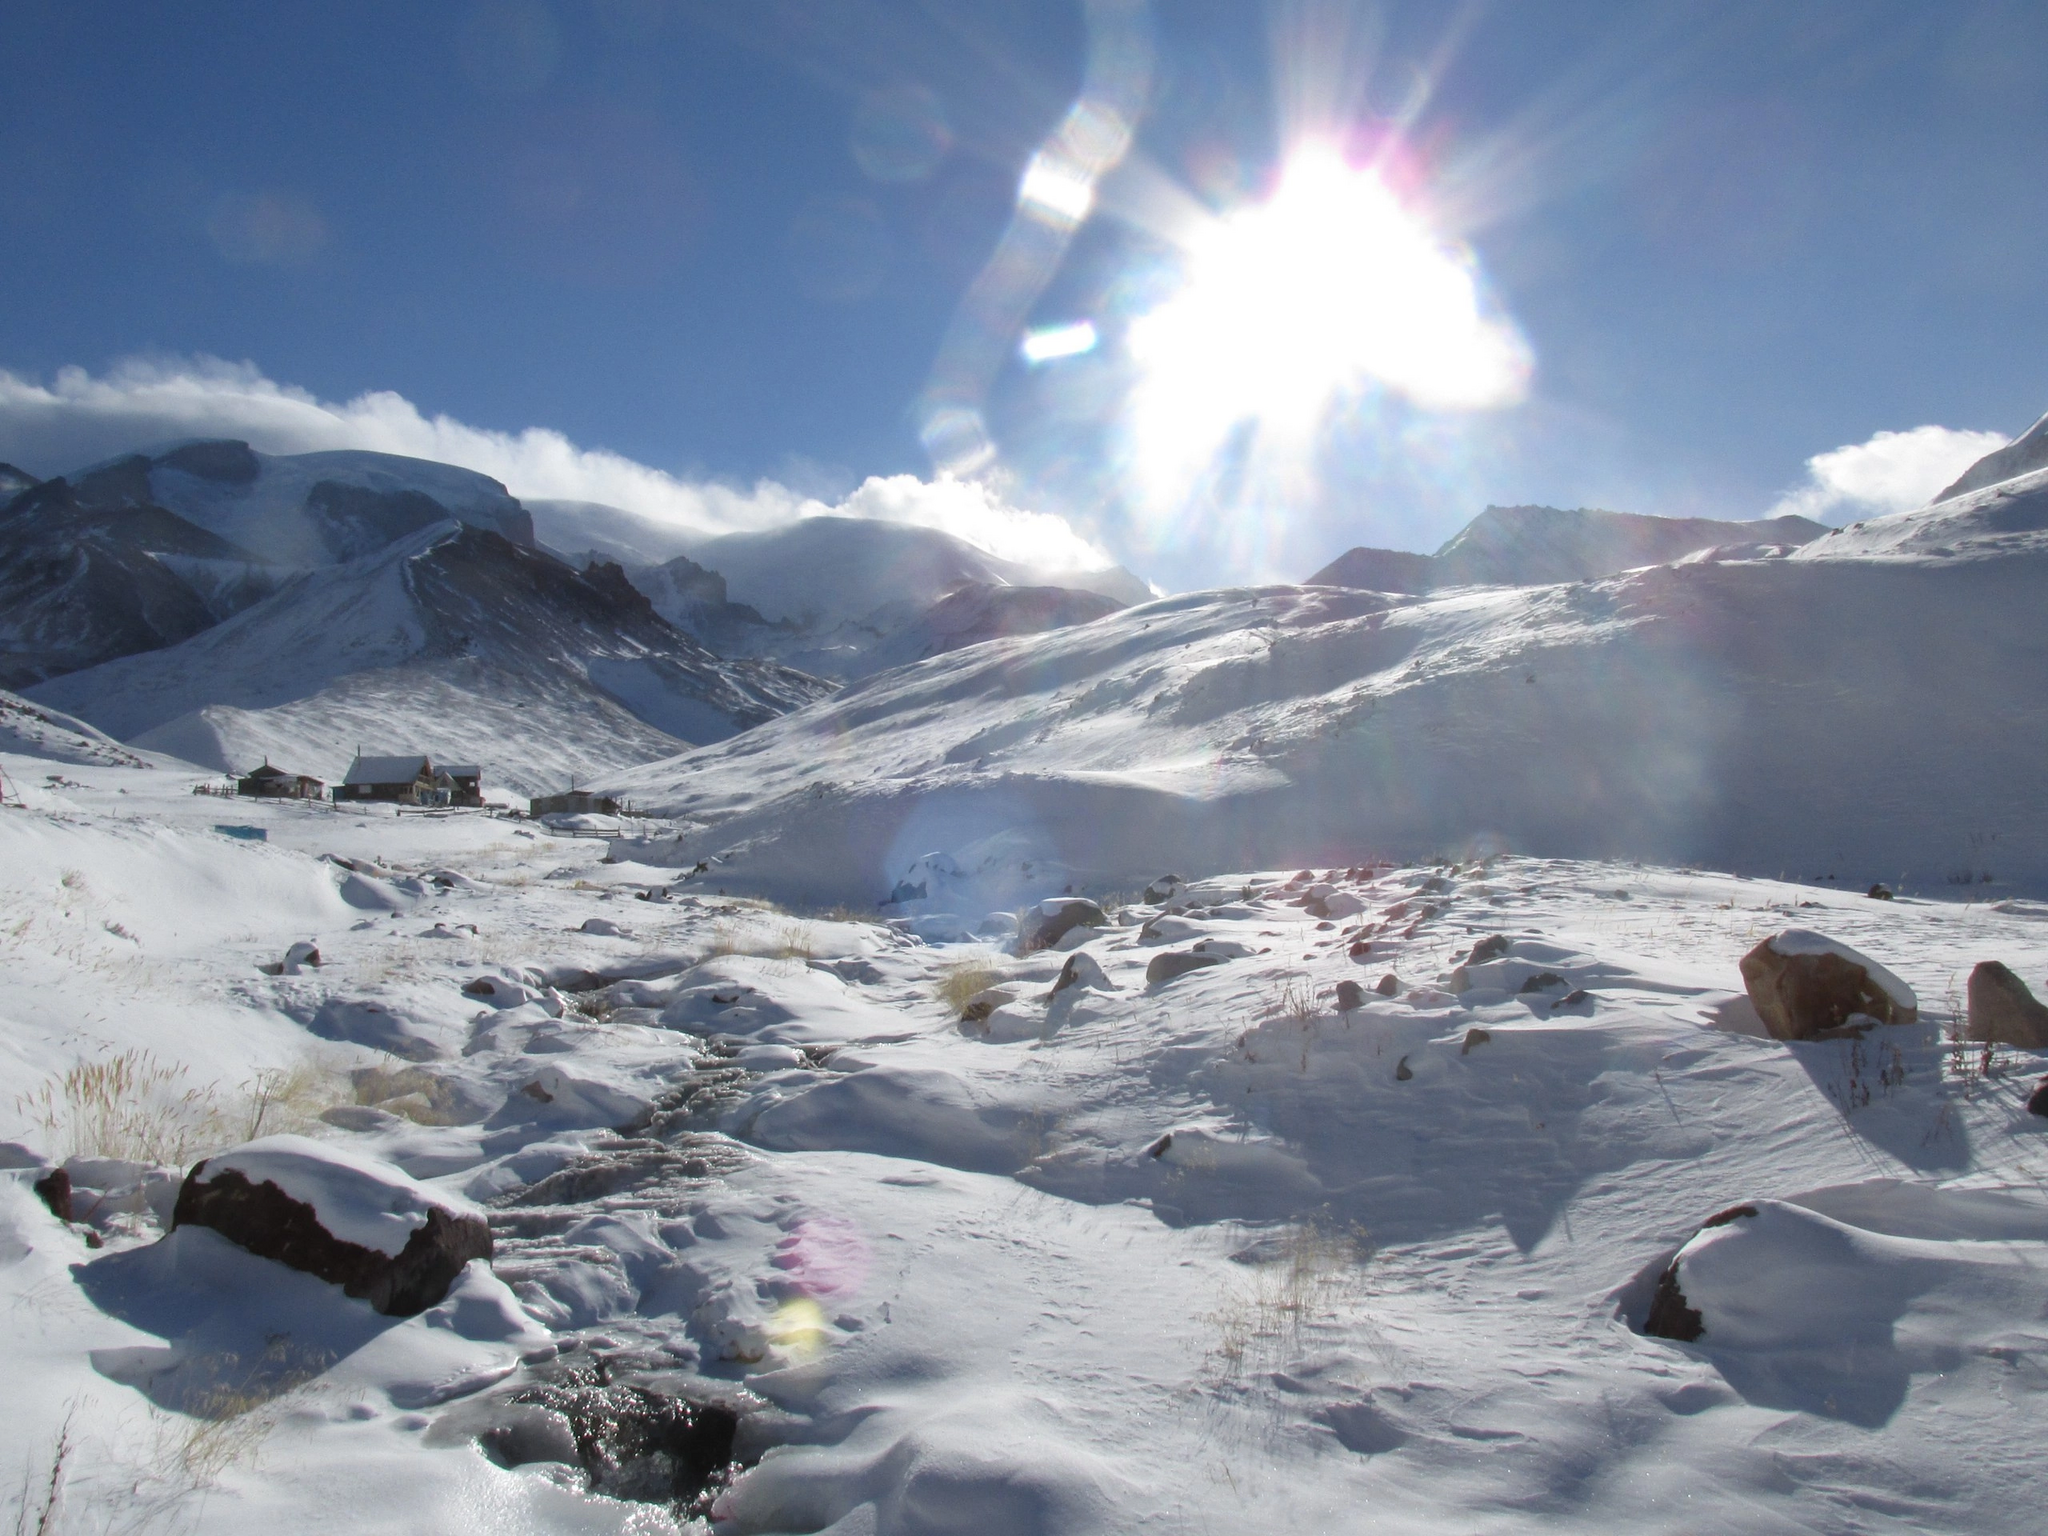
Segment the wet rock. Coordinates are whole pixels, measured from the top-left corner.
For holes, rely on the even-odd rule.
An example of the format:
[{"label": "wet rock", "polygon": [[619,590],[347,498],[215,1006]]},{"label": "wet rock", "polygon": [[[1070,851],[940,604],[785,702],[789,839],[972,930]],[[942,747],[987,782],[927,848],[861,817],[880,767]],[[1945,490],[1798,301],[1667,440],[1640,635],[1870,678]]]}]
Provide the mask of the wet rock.
[{"label": "wet rock", "polygon": [[69,1223],[73,1220],[72,1182],[66,1169],[59,1166],[34,1182],[33,1190],[58,1220]]},{"label": "wet rock", "polygon": [[1336,988],[1336,1004],[1340,1012],[1350,1012],[1364,1005],[1366,994],[1362,986],[1356,981],[1347,979],[1339,982]]},{"label": "wet rock", "polygon": [[491,1233],[482,1215],[447,1203],[397,1168],[295,1136],[267,1137],[195,1165],[179,1190],[171,1226],[205,1226],[250,1252],[324,1279],[389,1316],[411,1316],[439,1303],[469,1260],[492,1255]]},{"label": "wet rock", "polygon": [[1056,945],[1076,928],[1100,928],[1109,926],[1108,917],[1096,903],[1084,899],[1054,898],[1041,902],[1020,918],[1019,951],[1026,953]]},{"label": "wet rock", "polygon": [[725,1404],[695,1401],[639,1383],[608,1381],[604,1363],[572,1372],[566,1380],[531,1386],[491,1405],[492,1422],[475,1437],[489,1458],[505,1468],[548,1461],[581,1468],[591,1495],[666,1506],[686,1522],[707,1517],[713,1500],[742,1468],[734,1453],[740,1415]]},{"label": "wet rock", "polygon": [[1777,1039],[1790,1041],[1835,1038],[1861,1034],[1874,1024],[1911,1024],[1917,1017],[1917,1001],[1911,989],[1884,968],[1844,944],[1808,930],[1789,929],[1759,942],[1739,963],[1750,1000],[1768,1030]]},{"label": "wet rock", "polygon": [[1398,977],[1395,973],[1390,972],[1383,975],[1374,988],[1375,992],[1384,997],[1392,997],[1397,995],[1400,989],[1400,983]]},{"label": "wet rock", "polygon": [[[1688,1304],[1680,1284],[1680,1263],[1684,1255],[1683,1246],[1660,1276],[1642,1331],[1647,1335],[1691,1343],[1701,1338],[1705,1332],[1702,1313]],[[1729,1208],[1707,1219],[1694,1235],[1741,1219],[1754,1219],[1758,1214],[1756,1206],[1746,1204]]]},{"label": "wet rock", "polygon": [[2035,999],[2023,981],[2003,963],[1985,960],[1974,967],[1967,982],[1967,1036],[1968,1040],[2004,1044],[2028,1050],[2048,1050],[2048,1008]]},{"label": "wet rock", "polygon": [[1147,966],[1146,979],[1148,985],[1159,985],[1200,969],[1224,963],[1228,957],[1220,954],[1188,952],[1166,952],[1154,956]]}]

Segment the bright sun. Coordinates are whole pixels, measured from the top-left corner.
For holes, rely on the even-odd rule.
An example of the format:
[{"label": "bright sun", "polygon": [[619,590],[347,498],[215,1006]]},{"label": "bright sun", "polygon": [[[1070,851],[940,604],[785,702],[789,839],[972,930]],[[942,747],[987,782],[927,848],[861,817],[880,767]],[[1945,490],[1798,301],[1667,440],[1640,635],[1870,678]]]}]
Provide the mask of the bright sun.
[{"label": "bright sun", "polygon": [[1311,436],[1337,400],[1379,386],[1430,410],[1473,410],[1509,404],[1522,396],[1530,370],[1529,350],[1511,323],[1485,311],[1470,254],[1433,234],[1393,193],[1374,169],[1353,168],[1333,149],[1307,146],[1293,155],[1269,201],[1213,222],[1190,244],[1183,288],[1129,326],[1128,347],[1143,371],[1133,423],[1140,457],[1158,478],[1177,479],[1199,470],[1234,428],[1249,421],[1278,438],[1299,442]]}]

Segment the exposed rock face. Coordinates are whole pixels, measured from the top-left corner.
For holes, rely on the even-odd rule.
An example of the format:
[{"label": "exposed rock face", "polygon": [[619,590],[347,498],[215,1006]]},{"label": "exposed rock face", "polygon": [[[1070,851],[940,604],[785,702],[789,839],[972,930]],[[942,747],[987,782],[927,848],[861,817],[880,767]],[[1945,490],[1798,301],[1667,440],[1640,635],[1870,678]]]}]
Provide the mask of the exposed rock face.
[{"label": "exposed rock face", "polygon": [[1856,1016],[1880,1024],[1911,1024],[1917,1017],[1917,1001],[1911,989],[1879,965],[1845,945],[1806,930],[1790,929],[1765,939],[1741,959],[1740,968],[1750,1000],[1769,1031],[1777,1039],[1790,1041],[1834,1038],[1861,1033],[1870,1024],[1852,1021]]},{"label": "exposed rock face", "polygon": [[[482,1215],[458,1211],[423,1198],[421,1188],[400,1170],[337,1155],[298,1137],[272,1137],[194,1166],[178,1193],[171,1226],[208,1226],[243,1249],[338,1285],[386,1316],[412,1316],[440,1302],[467,1262],[492,1255],[492,1236]],[[259,1172],[276,1165],[297,1193],[290,1193],[274,1178],[251,1179],[240,1167],[223,1166],[240,1154],[253,1154]],[[376,1224],[384,1229],[416,1219],[402,1245]]]},{"label": "exposed rock face", "polygon": [[1020,931],[1020,952],[1026,953],[1055,945],[1072,930],[1078,927],[1100,928],[1108,925],[1108,917],[1098,905],[1085,899],[1054,898],[1042,902],[1024,917]]},{"label": "exposed rock face", "polygon": [[[1680,1285],[1679,1264],[1684,1252],[1683,1247],[1660,1276],[1649,1313],[1641,1330],[1646,1334],[1690,1343],[1701,1338],[1705,1331],[1702,1313],[1689,1305]],[[1736,1220],[1757,1217],[1756,1206],[1744,1204],[1719,1212],[1700,1225],[1701,1232],[1726,1225]]]},{"label": "exposed rock face", "polygon": [[1167,952],[1154,956],[1147,966],[1146,980],[1149,985],[1157,985],[1202,968],[1224,963],[1227,957],[1219,954],[1190,952]]},{"label": "exposed rock face", "polygon": [[1967,1036],[1970,1040],[2004,1044],[2031,1050],[2048,1050],[2048,1007],[2035,999],[2023,981],[2003,963],[1988,960],[1973,967],[1967,986]]},{"label": "exposed rock face", "polygon": [[1116,990],[1094,958],[1084,952],[1077,951],[1069,956],[1051,991],[1051,996],[1057,997],[1071,989]]}]

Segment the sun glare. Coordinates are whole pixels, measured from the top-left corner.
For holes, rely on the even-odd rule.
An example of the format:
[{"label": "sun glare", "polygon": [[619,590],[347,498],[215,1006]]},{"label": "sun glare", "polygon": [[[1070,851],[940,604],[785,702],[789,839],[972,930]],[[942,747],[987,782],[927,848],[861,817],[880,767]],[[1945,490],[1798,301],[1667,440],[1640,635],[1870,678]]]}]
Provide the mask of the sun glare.
[{"label": "sun glare", "polygon": [[1188,246],[1183,287],[1129,326],[1126,344],[1143,371],[1133,420],[1141,459],[1159,471],[1198,469],[1240,423],[1252,422],[1280,437],[1298,440],[1311,436],[1337,401],[1378,388],[1401,395],[1427,410],[1466,411],[1507,405],[1522,397],[1531,367],[1528,349],[1511,322],[1487,312],[1470,253],[1433,233],[1372,168],[1354,168],[1332,149],[1308,146],[1293,155],[1268,202],[1237,211],[1207,226]]}]

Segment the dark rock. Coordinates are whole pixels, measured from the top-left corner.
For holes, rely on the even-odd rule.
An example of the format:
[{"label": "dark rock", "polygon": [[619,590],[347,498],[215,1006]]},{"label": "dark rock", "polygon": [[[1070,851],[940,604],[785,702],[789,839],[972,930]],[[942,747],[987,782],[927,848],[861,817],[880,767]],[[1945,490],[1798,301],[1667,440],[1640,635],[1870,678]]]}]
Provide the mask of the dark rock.
[{"label": "dark rock", "polygon": [[1503,957],[1509,953],[1511,941],[1506,935],[1496,934],[1484,937],[1475,944],[1464,963],[1468,965],[1478,964]]},{"label": "dark rock", "polygon": [[1146,978],[1148,985],[1158,985],[1196,970],[1225,963],[1225,956],[1191,952],[1164,952],[1153,957],[1147,967]]},{"label": "dark rock", "polygon": [[63,1167],[57,1167],[33,1183],[33,1191],[60,1221],[70,1222],[74,1219],[72,1201],[72,1186],[69,1174]]},{"label": "dark rock", "polygon": [[2004,1044],[2027,1050],[2048,1050],[2048,1008],[2035,999],[2023,981],[2000,961],[1986,961],[1974,966],[1967,983],[1967,1038],[1974,1041]]},{"label": "dark rock", "polygon": [[220,483],[243,485],[252,484],[260,474],[260,463],[248,443],[240,440],[221,439],[190,442],[160,455],[153,461],[155,465]]},{"label": "dark rock", "polygon": [[1109,918],[1096,903],[1083,899],[1061,900],[1053,899],[1029,911],[1020,930],[1020,951],[1024,953],[1053,946],[1075,927],[1108,927]]},{"label": "dark rock", "polygon": [[1051,991],[1051,996],[1056,997],[1073,988],[1100,990],[1115,990],[1096,960],[1085,952],[1077,951],[1068,957]]},{"label": "dark rock", "polygon": [[1397,1081],[1405,1081],[1412,1080],[1414,1074],[1408,1065],[1408,1058],[1404,1055],[1397,1063],[1394,1076]]},{"label": "dark rock", "polygon": [[1478,1045],[1490,1043],[1492,1039],[1490,1032],[1482,1028],[1474,1027],[1468,1029],[1461,1046],[1460,1055],[1467,1055]]},{"label": "dark rock", "polygon": [[1348,1012],[1363,1006],[1366,994],[1362,986],[1356,981],[1347,979],[1339,982],[1336,988],[1336,1003],[1340,1012]]},{"label": "dark rock", "polygon": [[1394,973],[1390,972],[1383,975],[1376,985],[1374,990],[1381,996],[1390,997],[1397,995],[1400,985],[1398,978]]},{"label": "dark rock", "polygon": [[1555,973],[1545,971],[1532,976],[1525,980],[1518,990],[1518,994],[1534,994],[1565,987],[1568,983]]},{"label": "dark rock", "polygon": [[1184,891],[1186,881],[1178,874],[1166,874],[1149,883],[1142,894],[1142,900],[1149,904],[1160,904],[1174,900]]},{"label": "dark rock", "polygon": [[928,885],[924,882],[912,883],[904,879],[898,882],[884,904],[898,904],[909,901],[926,899]]},{"label": "dark rock", "polygon": [[1894,894],[1891,890],[1880,883],[1873,883],[1866,893],[1869,898],[1888,901],[1894,899]]},{"label": "dark rock", "polygon": [[439,1303],[468,1261],[492,1256],[492,1238],[483,1218],[429,1205],[425,1225],[415,1230],[396,1257],[334,1236],[323,1225],[314,1207],[289,1195],[272,1181],[253,1182],[231,1167],[209,1175],[208,1160],[193,1167],[179,1191],[171,1226],[208,1226],[243,1249],[338,1285],[351,1297],[368,1300],[375,1310],[389,1316],[411,1316]]},{"label": "dark rock", "polygon": [[1154,1159],[1162,1158],[1171,1147],[1173,1138],[1170,1132],[1163,1135],[1147,1149],[1148,1155]]},{"label": "dark rock", "polygon": [[2044,1077],[2031,1095],[2026,1106],[2028,1112],[2033,1115],[2048,1118],[2048,1077]]},{"label": "dark rock", "polygon": [[700,1519],[709,1513],[711,1501],[741,1469],[734,1454],[738,1415],[721,1404],[694,1402],[641,1385],[605,1382],[602,1364],[571,1381],[538,1385],[512,1394],[509,1403],[528,1412],[509,1414],[477,1436],[481,1449],[502,1467],[566,1459],[587,1473],[589,1493],[620,1500],[667,1505],[687,1519]]},{"label": "dark rock", "polygon": [[[1682,1247],[1661,1275],[1642,1330],[1644,1334],[1692,1343],[1702,1337],[1705,1331],[1701,1313],[1688,1305],[1678,1279],[1679,1259],[1683,1252]],[[1756,1206],[1745,1204],[1729,1208],[1708,1218],[1698,1230],[1705,1231],[1742,1219],[1755,1218],[1758,1214]]]},{"label": "dark rock", "polygon": [[1552,1011],[1590,1003],[1593,995],[1585,989],[1575,989],[1551,1004]]},{"label": "dark rock", "polygon": [[[1739,963],[1750,1000],[1770,1033],[1779,1040],[1814,1040],[1860,1034],[1872,1024],[1911,1024],[1918,1010],[1893,993],[1905,989],[1873,963],[1844,946],[1802,930],[1789,930],[1761,941]],[[1868,1022],[1853,1022],[1857,1014]]]}]

